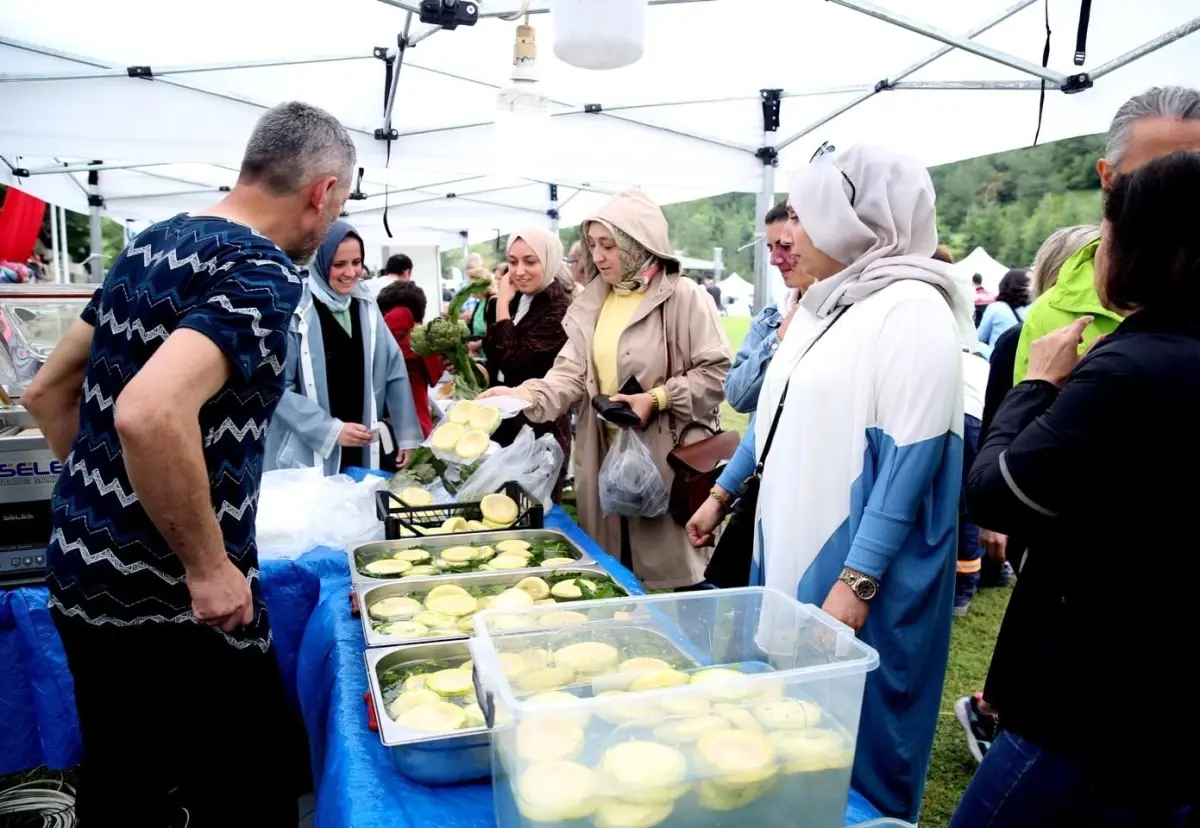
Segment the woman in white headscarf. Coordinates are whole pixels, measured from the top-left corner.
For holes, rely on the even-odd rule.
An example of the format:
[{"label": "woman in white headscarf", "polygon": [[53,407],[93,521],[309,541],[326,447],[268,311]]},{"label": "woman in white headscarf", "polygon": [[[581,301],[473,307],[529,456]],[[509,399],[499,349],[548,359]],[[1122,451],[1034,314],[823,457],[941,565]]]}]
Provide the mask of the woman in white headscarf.
[{"label": "woman in white headscarf", "polygon": [[355,467],[380,468],[383,457],[396,450],[401,466],[409,450],[421,444],[424,436],[415,408],[403,353],[386,324],[374,299],[361,283],[364,248],[361,238],[348,222],[334,222],[308,270],[304,292],[291,322],[284,391],[268,432],[265,468],[321,467],[327,476]]},{"label": "woman in white headscarf", "polygon": [[[551,369],[559,352],[569,339],[562,323],[572,299],[557,277],[565,270],[562,244],[556,232],[534,227],[515,232],[509,236],[507,270],[497,283],[497,300],[487,308],[484,350],[488,356],[488,369],[495,384],[516,386],[528,380],[543,378]],[[564,414],[555,420],[532,424],[521,414],[504,421],[492,438],[502,446],[510,445],[524,427],[531,424],[535,436],[553,434],[567,458],[570,451],[570,414]],[[565,463],[553,493],[555,502],[559,499],[565,478]]]},{"label": "woman in white headscarf", "polygon": [[962,460],[963,404],[962,345],[974,339],[969,291],[950,266],[932,259],[937,243],[933,183],[916,160],[873,147],[854,147],[836,155],[827,149],[792,177],[788,210],[798,262],[814,277],[767,372],[760,396],[756,451],[761,461],[772,420],[778,418],[762,481],[751,580],[823,607],[880,652],[880,667],[868,675],[854,769],[854,786],[886,815],[916,822],[929,762],[949,649]]}]

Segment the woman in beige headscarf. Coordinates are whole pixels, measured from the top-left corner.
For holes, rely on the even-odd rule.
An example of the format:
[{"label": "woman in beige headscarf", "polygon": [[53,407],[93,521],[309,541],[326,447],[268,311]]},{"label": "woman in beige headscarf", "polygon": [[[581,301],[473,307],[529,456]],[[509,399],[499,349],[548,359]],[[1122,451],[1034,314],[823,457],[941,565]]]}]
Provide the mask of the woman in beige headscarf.
[{"label": "woman in beige headscarf", "polygon": [[[670,253],[667,222],[661,210],[640,190],[620,194],[582,224],[584,271],[594,278],[571,306],[563,323],[569,339],[544,379],[531,380],[514,389],[494,389],[484,394],[516,394],[532,402],[525,415],[535,421],[553,420],[578,403],[576,492],[581,526],[611,554],[620,557],[651,589],[684,588],[700,584],[712,548],[693,549],[684,529],[667,516],[653,518],[605,516],[601,513],[598,486],[599,469],[614,435],[587,402],[598,393],[629,404],[645,426],[638,434],[649,450],[668,490],[674,477],[666,459],[683,427],[694,420],[717,429],[724,382],[732,358],[712,300],[698,285],[680,276],[679,261]],[[618,390],[632,379],[647,391],[625,397]]]},{"label": "woman in beige headscarf", "polygon": [[[545,376],[551,369],[558,353],[567,341],[563,320],[572,299],[557,277],[564,269],[562,244],[556,233],[537,227],[516,232],[509,236],[507,269],[497,283],[497,300],[488,304],[483,348],[488,357],[488,367],[495,385],[516,385]],[[533,424],[534,435],[554,434],[566,458],[570,450],[570,415],[565,413],[550,421]],[[523,427],[531,423],[523,416],[519,415],[503,422],[492,438],[502,446],[510,445]],[[552,497],[559,500],[565,476],[565,461]]]}]

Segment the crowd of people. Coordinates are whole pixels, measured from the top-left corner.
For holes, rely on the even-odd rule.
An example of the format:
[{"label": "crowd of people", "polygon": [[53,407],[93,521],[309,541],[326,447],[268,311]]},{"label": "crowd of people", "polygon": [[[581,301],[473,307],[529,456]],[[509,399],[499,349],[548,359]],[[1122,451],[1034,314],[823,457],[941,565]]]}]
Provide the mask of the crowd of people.
[{"label": "crowd of people", "polygon": [[[985,688],[956,707],[981,763],[957,810],[953,826],[1184,826],[1195,794],[1194,717],[1176,708],[1198,622],[1183,596],[1191,504],[1200,492],[1187,471],[1198,451],[1163,420],[1200,402],[1200,330],[1191,313],[1199,294],[1200,92],[1158,87],[1127,102],[1115,116],[1098,170],[1106,196],[1098,227],[1064,228],[1047,239],[1030,271],[1011,271],[985,301],[937,240],[934,184],[919,162],[879,146],[823,147],[790,178],[788,198],[766,216],[766,244],[787,288],[784,301],[761,310],[734,356],[707,290],[681,274],[663,211],[638,189],[619,194],[580,225],[580,240],[565,255],[557,234],[533,227],[512,233],[491,295],[466,314],[493,396],[521,397],[528,405],[512,429],[528,424],[569,448],[580,526],[651,589],[686,590],[757,584],[822,607],[880,653],[867,682],[852,784],[885,815],[917,821],[949,658],[952,617],[967,610],[987,560],[1018,574]],[[292,102],[267,111],[250,138],[238,185],[212,209],[153,225],[135,243],[157,255],[123,255],[24,397],[65,468],[55,494],[49,564],[52,607],[74,677],[85,751],[78,806],[84,824],[163,825],[185,808],[193,825],[245,824],[245,807],[258,808],[258,825],[284,825],[295,816],[285,768],[281,687],[258,577],[252,518],[263,468],[311,466],[328,473],[404,459],[434,425],[428,392],[447,366],[411,350],[411,331],[427,314],[427,297],[401,277],[374,295],[362,286],[363,239],[339,216],[356,162],[347,132],[322,110]],[[605,514],[600,470],[623,428],[599,416],[594,398],[625,405],[666,489],[676,476],[670,458],[695,424],[719,432],[721,402],[755,416],[694,514]],[[261,769],[253,807],[222,795],[231,750]],[[1141,605],[1120,605],[1114,572],[1140,581]],[[163,729],[163,686],[188,721]],[[1160,561],[1155,568],[1130,566],[1139,555]]]}]

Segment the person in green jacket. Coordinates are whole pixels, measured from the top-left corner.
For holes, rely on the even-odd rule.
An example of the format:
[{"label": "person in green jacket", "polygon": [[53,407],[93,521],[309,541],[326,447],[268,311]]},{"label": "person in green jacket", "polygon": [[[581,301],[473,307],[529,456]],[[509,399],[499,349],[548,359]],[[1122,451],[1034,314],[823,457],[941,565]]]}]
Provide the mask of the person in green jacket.
[{"label": "person in green jacket", "polygon": [[[1104,192],[1109,192],[1116,176],[1130,172],[1157,158],[1182,150],[1200,150],[1200,91],[1182,87],[1155,87],[1127,101],[1116,113],[1107,135],[1105,158],[1098,159],[1097,166]],[[1098,338],[1114,331],[1124,316],[1105,307],[1096,291],[1095,265],[1102,240],[1085,246],[1063,265],[1057,283],[1031,306],[1023,323],[1014,368],[1014,384],[1023,381],[1028,367],[1029,347],[1033,341],[1063,327],[1084,316],[1092,316],[1093,320],[1084,331],[1080,352],[1084,352]]]},{"label": "person in green jacket", "polygon": [[[1114,117],[1107,136],[1105,157],[1098,160],[1097,167],[1105,193],[1110,190],[1116,176],[1136,169],[1156,158],[1181,150],[1200,150],[1200,91],[1181,87],[1156,87],[1131,99],[1121,106]],[[1101,239],[1087,244],[1065,261],[1058,273],[1058,281],[1042,293],[1029,309],[1022,324],[1013,373],[1014,384],[1023,381],[1027,372],[1030,346],[1033,341],[1070,324],[1082,316],[1092,316],[1093,320],[1084,331],[1080,352],[1085,351],[1098,338],[1115,330],[1125,317],[1104,307],[1095,287],[1097,254],[1105,234],[1103,225]],[[969,749],[976,760],[981,762],[995,737],[999,725],[993,710],[979,692],[972,696],[960,698],[955,705],[956,716],[966,732]],[[991,558],[999,554],[1002,561],[1007,542],[1006,536],[981,527],[980,540]]]}]

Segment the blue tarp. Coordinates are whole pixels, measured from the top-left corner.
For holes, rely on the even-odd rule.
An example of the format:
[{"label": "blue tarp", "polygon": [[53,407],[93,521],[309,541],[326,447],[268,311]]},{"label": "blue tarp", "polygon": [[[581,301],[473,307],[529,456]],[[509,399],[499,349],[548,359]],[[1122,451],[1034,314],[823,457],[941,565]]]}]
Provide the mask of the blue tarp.
[{"label": "blue tarp", "polygon": [[[71,768],[79,763],[80,747],[72,684],[62,645],[47,608],[48,588],[28,587],[0,592],[0,775],[43,765],[56,769]],[[262,583],[278,654],[290,696],[296,699],[296,661],[302,636],[320,594],[323,577],[347,577],[346,559],[343,551],[319,550],[305,554],[295,561],[271,560],[262,562]]]}]

